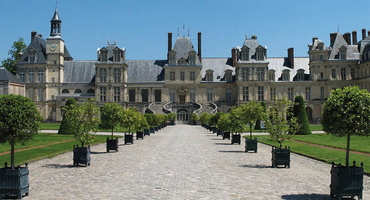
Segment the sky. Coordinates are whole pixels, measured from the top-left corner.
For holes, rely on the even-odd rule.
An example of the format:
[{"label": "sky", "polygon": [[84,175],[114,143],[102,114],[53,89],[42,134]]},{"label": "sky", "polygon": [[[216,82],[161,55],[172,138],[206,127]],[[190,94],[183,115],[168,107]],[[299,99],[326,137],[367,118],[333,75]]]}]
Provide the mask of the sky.
[{"label": "sky", "polygon": [[62,25],[61,34],[70,53],[75,60],[96,60],[97,49],[106,46],[109,40],[113,44],[115,40],[119,48],[126,48],[126,60],[141,60],[166,59],[167,53],[167,32],[173,32],[173,45],[177,36],[188,36],[192,39],[193,45],[197,46],[197,33],[202,32],[202,57],[231,57],[231,48],[242,45],[246,37],[256,35],[260,45],[267,47],[267,57],[287,57],[287,48],[294,47],[295,57],[307,57],[308,46],[311,42],[313,37],[318,37],[327,45],[329,41],[329,34],[335,32],[343,33],[357,30],[357,39],[361,40],[361,32],[363,28],[370,30],[369,15],[370,1],[366,0],[244,0],[82,0],[20,0],[16,1],[0,0],[0,61],[9,57],[8,53],[14,41],[23,38],[26,44],[30,43],[31,32],[36,31],[46,38],[50,35],[50,22],[57,6]]}]

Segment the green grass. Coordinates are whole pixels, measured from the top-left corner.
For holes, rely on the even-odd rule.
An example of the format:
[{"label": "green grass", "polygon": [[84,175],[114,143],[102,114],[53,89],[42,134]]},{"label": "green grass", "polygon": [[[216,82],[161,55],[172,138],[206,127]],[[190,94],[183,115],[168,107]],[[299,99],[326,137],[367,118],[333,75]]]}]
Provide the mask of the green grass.
[{"label": "green grass", "polygon": [[310,124],[310,130],[313,131],[322,131],[323,129],[321,124]]},{"label": "green grass", "polygon": [[[74,145],[80,145],[80,143],[74,139],[73,135],[62,135],[54,134],[40,133],[34,137],[34,139],[28,142],[24,145],[16,145],[15,149],[17,150],[35,147],[49,144],[59,142],[66,142],[64,143],[56,144],[48,146],[27,150],[15,153],[15,164],[24,164],[25,162],[29,162],[46,158],[48,158],[67,152],[72,151]],[[106,141],[107,136],[101,135],[96,135],[95,140],[91,145],[102,143]],[[2,167],[4,162],[10,163],[10,154],[0,155],[0,167]],[[0,144],[0,153],[10,151],[10,146],[7,144]]]},{"label": "green grass", "polygon": [[[335,138],[332,136],[325,134],[313,134],[315,135],[301,136],[295,136],[292,141],[285,141],[282,146],[290,146],[291,150],[296,153],[310,157],[330,163],[332,162],[345,164],[345,152],[343,151],[331,149],[323,147],[312,146],[307,144],[303,144],[293,140],[300,140],[307,142],[311,142],[317,144],[323,144],[334,147],[343,148],[343,144],[346,145],[345,138]],[[370,174],[370,156],[356,154],[354,153],[350,153],[350,163],[354,160],[358,163],[364,162],[364,169],[366,173]],[[357,136],[353,136],[352,139],[351,144],[354,150],[359,151],[365,149],[369,145],[364,145],[370,141],[370,138]],[[263,135],[265,136],[256,136],[259,142],[270,145],[278,146],[278,143],[270,140],[270,136]],[[364,152],[369,152],[370,150],[368,149]]]},{"label": "green grass", "polygon": [[60,124],[61,123],[41,123],[40,129],[43,130],[59,130]]}]

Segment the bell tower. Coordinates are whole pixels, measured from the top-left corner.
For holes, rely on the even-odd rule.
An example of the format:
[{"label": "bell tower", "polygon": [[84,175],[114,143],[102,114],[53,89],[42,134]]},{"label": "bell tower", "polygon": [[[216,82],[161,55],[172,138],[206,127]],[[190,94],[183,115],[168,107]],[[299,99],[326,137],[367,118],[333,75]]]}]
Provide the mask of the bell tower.
[{"label": "bell tower", "polygon": [[47,39],[47,46],[46,51],[48,64],[58,64],[63,65],[64,63],[64,52],[65,48],[64,45],[64,41],[61,37],[61,23],[62,21],[60,20],[57,8],[56,8],[52,19],[51,20],[50,35]]}]

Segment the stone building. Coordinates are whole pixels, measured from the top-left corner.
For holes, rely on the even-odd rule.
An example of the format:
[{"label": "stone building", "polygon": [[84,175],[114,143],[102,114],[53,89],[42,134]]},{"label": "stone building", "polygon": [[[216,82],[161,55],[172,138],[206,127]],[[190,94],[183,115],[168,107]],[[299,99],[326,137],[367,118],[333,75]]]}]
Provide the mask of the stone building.
[{"label": "stone building", "polygon": [[177,37],[173,46],[173,34],[168,32],[168,52],[164,60],[134,60],[126,59],[125,48],[120,48],[114,43],[109,43],[105,46],[98,49],[96,61],[74,61],[68,50],[61,36],[61,27],[62,23],[56,9],[51,22],[50,36],[45,39],[35,32],[31,32],[31,43],[23,54],[17,66],[17,75],[26,87],[26,96],[35,101],[46,121],[60,121],[62,117],[62,108],[69,97],[81,102],[89,98],[95,98],[101,107],[108,102],[116,102],[125,107],[135,106],[143,113],[147,112],[164,113],[175,112],[177,116],[178,123],[188,123],[191,113],[214,112],[227,112],[233,107],[251,100],[265,101],[267,105],[279,98],[286,98],[292,100],[299,95],[304,97],[308,116],[312,123],[319,122],[325,99],[329,97],[331,90],[349,85],[358,85],[369,90],[369,82],[370,70],[368,65],[370,46],[370,37],[366,37],[366,30],[362,30],[362,40],[357,42],[357,33],[352,31],[352,42],[350,33],[341,34],[337,33],[330,34],[330,43],[327,47],[319,38],[312,38],[312,44],[308,45],[308,57],[294,57],[294,48],[287,49],[287,57],[267,57],[267,48],[259,44],[256,36],[246,37],[241,47],[235,47],[231,49],[231,56],[223,58],[204,58],[201,54],[202,50],[201,33],[197,34],[197,50],[193,45],[191,38],[184,36]]}]

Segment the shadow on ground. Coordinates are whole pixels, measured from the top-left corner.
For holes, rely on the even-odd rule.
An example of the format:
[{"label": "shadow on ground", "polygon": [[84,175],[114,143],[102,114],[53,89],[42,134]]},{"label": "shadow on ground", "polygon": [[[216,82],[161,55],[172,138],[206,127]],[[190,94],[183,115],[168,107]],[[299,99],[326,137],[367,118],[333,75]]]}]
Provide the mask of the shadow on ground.
[{"label": "shadow on ground", "polygon": [[218,152],[227,153],[246,153],[243,151],[229,151],[221,150]]},{"label": "shadow on ground", "polygon": [[281,196],[282,199],[289,200],[331,200],[330,196],[329,195],[321,194],[292,194],[290,195],[285,195]]},{"label": "shadow on ground", "polygon": [[269,165],[270,166],[265,165],[240,165],[240,167],[251,168],[273,168]]},{"label": "shadow on ground", "polygon": [[216,145],[232,145],[229,143],[213,143]]},{"label": "shadow on ground", "polygon": [[47,165],[43,165],[42,167],[51,168],[57,168],[55,169],[60,168],[71,168],[76,167],[71,164],[69,165],[55,164],[45,164]]},{"label": "shadow on ground", "polygon": [[[89,152],[92,154],[107,154],[109,152]],[[115,151],[111,150],[113,151],[111,152],[117,152]]]}]

